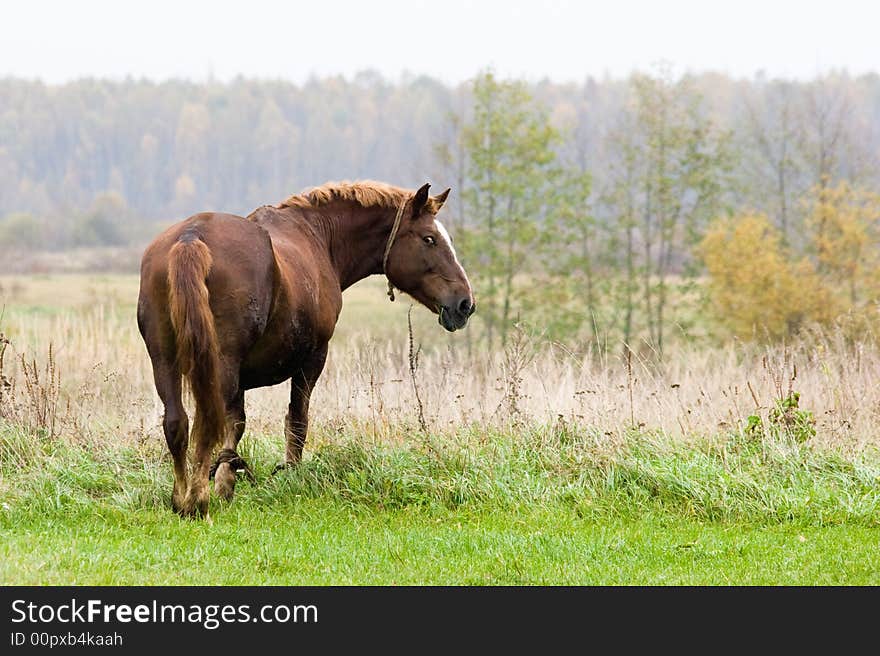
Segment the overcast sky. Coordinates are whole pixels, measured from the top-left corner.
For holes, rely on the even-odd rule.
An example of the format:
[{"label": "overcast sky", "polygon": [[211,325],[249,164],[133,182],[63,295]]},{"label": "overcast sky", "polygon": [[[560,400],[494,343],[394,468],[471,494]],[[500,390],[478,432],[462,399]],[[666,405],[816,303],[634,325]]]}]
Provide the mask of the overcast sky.
[{"label": "overcast sky", "polygon": [[502,75],[531,79],[582,80],[589,75],[623,77],[635,69],[645,70],[661,60],[671,63],[675,72],[714,70],[748,78],[761,69],[771,76],[809,78],[832,69],[845,68],[854,74],[880,70],[880,1],[829,0],[825,2],[778,0],[637,0],[569,1],[407,0],[323,0],[310,2],[142,0],[0,0],[0,74],[61,82],[85,76],[120,78],[129,75],[159,80],[174,77],[227,79],[239,75],[302,81],[313,75],[351,74],[372,68],[395,80],[404,72],[432,75],[446,82],[461,82],[489,65]]}]

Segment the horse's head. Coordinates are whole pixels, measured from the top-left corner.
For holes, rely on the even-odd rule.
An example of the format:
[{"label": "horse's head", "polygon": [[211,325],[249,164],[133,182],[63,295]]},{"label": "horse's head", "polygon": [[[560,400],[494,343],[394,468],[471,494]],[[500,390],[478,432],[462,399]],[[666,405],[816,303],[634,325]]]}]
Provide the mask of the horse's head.
[{"label": "horse's head", "polygon": [[397,234],[393,238],[385,266],[386,274],[393,285],[439,315],[439,323],[450,332],[463,328],[476,308],[472,289],[465,271],[459,262],[448,232],[435,217],[449,195],[449,189],[434,197],[428,196],[429,184],[424,184],[403,207]]}]

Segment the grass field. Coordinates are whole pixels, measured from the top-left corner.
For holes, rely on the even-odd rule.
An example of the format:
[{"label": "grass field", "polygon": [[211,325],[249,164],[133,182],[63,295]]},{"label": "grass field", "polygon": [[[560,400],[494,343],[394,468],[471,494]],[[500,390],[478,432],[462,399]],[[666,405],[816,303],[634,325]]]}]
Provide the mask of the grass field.
[{"label": "grass field", "polygon": [[651,514],[640,517],[610,517],[601,522],[586,522],[569,509],[535,508],[518,513],[397,511],[354,513],[327,502],[288,504],[255,515],[253,506],[240,506],[210,528],[170,522],[161,510],[137,515],[135,526],[131,518],[88,511],[74,516],[78,528],[55,532],[42,529],[42,538],[34,548],[32,531],[11,531],[0,550],[5,560],[0,567],[4,581],[20,584],[163,585],[313,585],[339,584],[410,585],[558,585],[651,585],[814,584],[831,585],[877,585],[876,528],[838,527],[830,528],[712,524]]},{"label": "grass field", "polygon": [[[284,386],[248,393],[248,426],[241,450],[257,472],[257,485],[240,483],[231,506],[212,499],[212,524],[181,520],[169,511],[171,476],[149,364],[134,323],[137,277],[83,275],[0,277],[3,312],[0,330],[10,342],[4,355],[0,412],[0,583],[11,584],[880,584],[880,454],[879,349],[870,341],[851,343],[832,333],[773,350],[738,344],[709,351],[681,351],[662,365],[640,360],[629,370],[616,357],[598,358],[521,338],[500,354],[483,354],[461,333],[446,335],[425,310],[413,310],[414,336],[424,348],[414,382],[409,370],[405,303],[388,304],[378,278],[349,290],[326,372],[313,399],[313,424],[302,466],[274,477],[269,472],[282,458],[281,424],[287,400]],[[773,413],[790,388],[800,392],[799,424]],[[413,383],[424,403],[427,435],[420,430]]]}]

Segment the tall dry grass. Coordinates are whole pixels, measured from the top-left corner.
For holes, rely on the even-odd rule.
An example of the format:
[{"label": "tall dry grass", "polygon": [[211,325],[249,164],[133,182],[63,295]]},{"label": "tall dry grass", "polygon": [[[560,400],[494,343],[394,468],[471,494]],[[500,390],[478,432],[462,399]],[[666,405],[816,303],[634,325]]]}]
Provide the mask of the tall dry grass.
[{"label": "tall dry grass", "polygon": [[[872,336],[854,340],[843,331],[813,331],[793,344],[765,347],[735,341],[719,348],[680,348],[660,360],[634,355],[628,364],[621,353],[598,355],[587,347],[577,352],[517,330],[505,350],[493,353],[467,346],[464,335],[447,338],[439,327],[428,321],[416,322],[410,344],[403,306],[364,333],[347,326],[333,341],[327,366],[313,395],[311,421],[321,434],[353,430],[374,440],[395,440],[424,426],[432,433],[446,434],[464,425],[487,428],[555,422],[590,426],[613,442],[634,427],[686,440],[745,428],[749,414],[767,417],[777,401],[793,390],[800,393],[800,407],[813,413],[816,423],[815,444],[850,451],[880,445],[880,348]],[[46,306],[46,290],[40,306],[29,305],[26,290],[7,303],[0,329],[4,335],[0,405],[0,418],[57,436],[98,443],[120,440],[161,440],[162,409],[153,387],[150,363],[134,322],[134,295],[111,279],[117,295],[86,294],[80,302]],[[286,385],[247,392],[248,434],[277,435],[280,445],[288,389]],[[360,298],[357,312],[387,312],[377,292],[374,307]],[[356,325],[365,314],[342,319]]]}]

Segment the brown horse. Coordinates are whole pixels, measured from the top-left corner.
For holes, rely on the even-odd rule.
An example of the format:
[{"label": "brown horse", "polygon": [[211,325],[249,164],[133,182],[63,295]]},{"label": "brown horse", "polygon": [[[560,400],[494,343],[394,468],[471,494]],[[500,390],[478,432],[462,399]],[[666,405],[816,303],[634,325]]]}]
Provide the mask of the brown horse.
[{"label": "brown horse", "polygon": [[[214,465],[216,494],[228,501],[233,495],[237,472],[250,471],[235,451],[245,426],[244,391],[291,380],[290,402],[285,422],[286,466],[300,461],[307,431],[310,394],[324,366],[328,345],[342,306],[342,291],[369,275],[385,273],[393,301],[393,285],[439,315],[439,323],[450,332],[464,327],[475,308],[472,289],[444,228],[435,218],[450,190],[431,198],[428,183],[415,192],[378,182],[328,183],[275,205],[260,207],[246,218],[220,213],[199,213],[167,229],[148,246],[142,259],[137,321],[152,362],[155,384],[165,409],[163,429],[173,460],[174,481],[172,507],[184,516],[207,515],[212,450],[222,439],[222,448]],[[192,470],[188,477],[186,461],[190,424],[181,401],[182,376],[188,379],[195,400]]]}]

